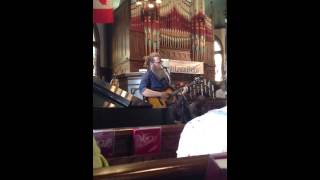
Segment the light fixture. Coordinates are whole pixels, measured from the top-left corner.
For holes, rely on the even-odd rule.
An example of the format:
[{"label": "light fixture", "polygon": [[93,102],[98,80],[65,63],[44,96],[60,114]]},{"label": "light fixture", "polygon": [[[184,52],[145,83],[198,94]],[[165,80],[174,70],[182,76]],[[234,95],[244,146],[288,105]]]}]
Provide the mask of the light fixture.
[{"label": "light fixture", "polygon": [[141,12],[140,16],[142,21],[144,21],[146,17],[151,17],[151,19],[153,19],[159,16],[159,13],[160,5],[162,2],[162,0],[136,0],[136,6]]},{"label": "light fixture", "polygon": [[150,3],[148,5],[149,8],[154,8],[154,4]]},{"label": "light fixture", "polygon": [[148,7],[150,8],[154,8],[156,4],[158,5],[162,3],[162,0],[136,0],[136,5],[138,6],[148,3]]}]

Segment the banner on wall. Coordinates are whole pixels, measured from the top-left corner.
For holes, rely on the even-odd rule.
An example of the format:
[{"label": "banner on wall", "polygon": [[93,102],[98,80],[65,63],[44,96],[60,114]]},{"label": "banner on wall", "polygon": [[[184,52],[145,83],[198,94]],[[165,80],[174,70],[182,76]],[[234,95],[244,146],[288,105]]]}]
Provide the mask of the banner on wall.
[{"label": "banner on wall", "polygon": [[204,63],[202,62],[189,61],[173,60],[169,60],[167,64],[167,67],[169,67],[170,73],[176,73],[193,74],[204,74]]}]

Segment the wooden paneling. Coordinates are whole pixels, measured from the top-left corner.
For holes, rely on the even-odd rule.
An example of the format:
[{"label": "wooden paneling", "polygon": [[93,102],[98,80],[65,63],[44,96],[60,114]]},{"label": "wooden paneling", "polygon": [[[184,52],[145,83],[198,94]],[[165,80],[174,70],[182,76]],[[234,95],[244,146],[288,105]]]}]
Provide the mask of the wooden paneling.
[{"label": "wooden paneling", "polygon": [[125,73],[130,72],[130,64],[129,60],[127,60],[120,63],[116,64],[115,64],[113,69],[113,73],[117,74],[117,75]]},{"label": "wooden paneling", "polygon": [[129,64],[126,64],[129,59],[130,55],[130,51],[129,46],[130,46],[129,41],[130,36],[129,35],[129,18],[130,18],[128,9],[130,6],[129,2],[126,1],[114,12],[115,16],[115,20],[112,31],[112,64],[114,72],[114,73],[118,74],[120,72],[129,72]]},{"label": "wooden paneling", "polygon": [[145,36],[143,32],[134,31],[130,31],[130,61],[133,60],[142,60],[142,59],[144,55],[144,48],[145,42],[144,40]]},{"label": "wooden paneling", "polygon": [[190,55],[190,51],[188,50],[169,49],[160,49],[160,53],[161,57],[165,59],[180,60],[187,61],[191,61]]},{"label": "wooden paneling", "polygon": [[204,72],[205,70],[204,78],[214,81],[215,75],[215,67],[213,65],[209,65],[205,63],[204,66]]},{"label": "wooden paneling", "polygon": [[144,63],[143,59],[139,59],[141,60],[131,60],[130,63],[130,71],[133,72],[137,72],[140,71],[138,70],[146,67],[143,67]]}]

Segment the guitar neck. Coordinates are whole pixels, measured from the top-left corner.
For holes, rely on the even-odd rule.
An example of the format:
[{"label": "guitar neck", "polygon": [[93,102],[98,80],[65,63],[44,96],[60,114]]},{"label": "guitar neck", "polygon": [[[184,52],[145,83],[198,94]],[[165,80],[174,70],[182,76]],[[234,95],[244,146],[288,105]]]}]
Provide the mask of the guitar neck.
[{"label": "guitar neck", "polygon": [[[183,90],[183,87],[180,88],[171,93],[171,96],[174,96],[178,93]],[[199,80],[195,80],[196,81],[193,81],[190,83],[186,85],[188,87],[195,84],[196,82],[197,81]]]},{"label": "guitar neck", "polygon": [[[176,90],[172,93],[170,94],[173,96],[174,96],[179,93],[179,92],[183,90],[184,87],[182,87]],[[194,83],[191,83],[187,85],[187,87],[193,84]]]},{"label": "guitar neck", "polygon": [[177,91],[176,89],[172,94],[171,92],[171,96],[174,96],[179,93],[182,89],[180,87]]}]

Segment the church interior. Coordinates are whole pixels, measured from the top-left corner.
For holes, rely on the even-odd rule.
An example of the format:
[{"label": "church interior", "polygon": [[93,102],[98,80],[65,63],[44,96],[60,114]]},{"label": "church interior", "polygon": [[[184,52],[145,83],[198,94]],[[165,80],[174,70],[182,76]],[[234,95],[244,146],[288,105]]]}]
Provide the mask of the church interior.
[{"label": "church interior", "polygon": [[93,0],[93,179],[203,179],[226,180],[227,176],[227,11],[226,0]]}]

